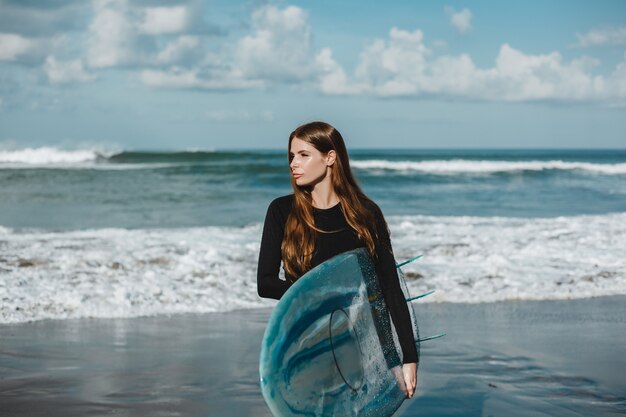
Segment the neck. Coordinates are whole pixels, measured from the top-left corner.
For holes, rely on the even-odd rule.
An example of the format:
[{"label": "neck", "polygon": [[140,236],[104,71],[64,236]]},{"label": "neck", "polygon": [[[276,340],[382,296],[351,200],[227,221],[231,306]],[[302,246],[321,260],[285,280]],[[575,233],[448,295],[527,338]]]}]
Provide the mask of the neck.
[{"label": "neck", "polygon": [[311,193],[313,201],[313,206],[317,208],[324,209],[332,207],[338,203],[338,198],[333,188],[330,176],[331,175],[327,175],[323,180],[315,185],[312,190]]}]

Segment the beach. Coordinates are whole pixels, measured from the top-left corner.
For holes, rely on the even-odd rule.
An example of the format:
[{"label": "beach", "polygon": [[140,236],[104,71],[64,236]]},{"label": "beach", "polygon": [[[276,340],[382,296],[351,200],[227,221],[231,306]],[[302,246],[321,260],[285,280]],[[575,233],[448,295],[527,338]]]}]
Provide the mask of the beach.
[{"label": "beach", "polygon": [[[270,416],[259,387],[258,363],[261,340],[275,301],[259,298],[255,284],[265,210],[273,199],[291,192],[283,151],[140,152],[128,150],[108,153],[41,148],[32,152],[0,150],[0,417],[157,416]],[[351,153],[351,164],[367,195],[380,205],[390,230],[395,259],[398,263],[422,254],[422,258],[403,267],[409,294],[435,293],[415,303],[422,338],[446,331],[446,337],[422,343],[417,395],[403,404],[396,416],[612,416],[626,413],[626,325],[626,262],[623,252],[626,233],[626,151],[578,150],[429,150],[363,149]]]},{"label": "beach", "polygon": [[[41,320],[35,322],[0,325],[0,415],[5,416],[180,416],[272,416],[262,397],[258,381],[258,358],[261,340],[271,309],[264,308],[217,313],[163,315],[138,318]],[[447,337],[422,343],[417,395],[398,410],[396,416],[617,416],[626,413],[626,379],[622,372],[626,367],[626,296],[616,296],[564,301],[513,301],[477,304],[455,303],[426,303],[417,305],[421,334],[428,335],[445,330]]]},{"label": "beach", "polygon": [[[272,412],[311,417],[382,417],[394,410],[393,417],[626,416],[626,1],[580,2],[440,2],[132,0],[0,0],[0,417],[272,417]],[[404,402],[401,362],[415,363],[414,341],[419,357],[417,391]],[[352,249],[354,254],[334,264],[328,261]]]}]

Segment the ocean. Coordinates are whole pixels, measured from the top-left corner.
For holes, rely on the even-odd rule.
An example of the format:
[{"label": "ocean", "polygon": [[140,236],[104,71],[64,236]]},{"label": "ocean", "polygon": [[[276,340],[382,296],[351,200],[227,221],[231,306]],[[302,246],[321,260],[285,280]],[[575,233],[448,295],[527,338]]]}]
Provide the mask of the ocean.
[{"label": "ocean", "polygon": [[[256,266],[264,216],[271,200],[291,192],[286,151],[199,151],[161,152],[70,150],[45,148],[0,150],[0,323],[17,323],[47,318],[124,317],[191,312],[212,312],[271,306],[275,302],[259,298],[256,292]],[[475,150],[363,149],[350,151],[352,168],[364,192],[381,206],[390,227],[397,262],[422,254],[423,258],[405,267],[410,292],[437,291],[423,302],[488,302],[508,300],[574,299],[626,293],[626,150]]]}]

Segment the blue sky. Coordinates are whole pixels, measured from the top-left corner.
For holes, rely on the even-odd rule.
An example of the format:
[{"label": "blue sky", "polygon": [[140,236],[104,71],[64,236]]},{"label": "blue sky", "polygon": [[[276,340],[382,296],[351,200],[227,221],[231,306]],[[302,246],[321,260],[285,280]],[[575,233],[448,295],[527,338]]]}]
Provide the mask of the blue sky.
[{"label": "blue sky", "polygon": [[334,124],[344,135],[349,147],[456,148],[626,148],[626,1],[538,1],[516,2],[474,1],[417,2],[309,1],[252,2],[187,0],[175,1],[153,0],[0,0],[0,149],[51,146],[61,148],[178,149],[284,148],[289,133],[302,122],[320,119]]}]

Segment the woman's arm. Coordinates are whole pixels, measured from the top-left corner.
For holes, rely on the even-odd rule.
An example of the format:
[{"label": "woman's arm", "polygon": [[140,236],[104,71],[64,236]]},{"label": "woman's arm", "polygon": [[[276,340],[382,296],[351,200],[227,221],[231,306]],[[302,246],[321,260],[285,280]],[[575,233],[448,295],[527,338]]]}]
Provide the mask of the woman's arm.
[{"label": "woman's arm", "polygon": [[378,242],[376,242],[376,252],[378,258],[375,263],[376,268],[384,298],[388,308],[398,336],[399,341],[403,354],[403,364],[419,362],[412,324],[406,300],[401,288],[386,221],[379,207],[375,206],[373,212],[376,218],[376,225],[379,236]]},{"label": "woman's arm", "polygon": [[281,261],[281,248],[284,232],[284,223],[281,218],[279,207],[278,199],[273,201],[268,208],[265,220],[262,237],[259,256],[257,274],[257,290],[260,297],[267,298],[280,299],[289,287],[289,283],[279,278],[279,273]]}]

